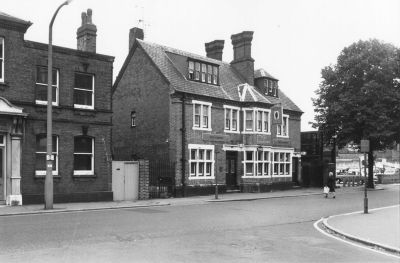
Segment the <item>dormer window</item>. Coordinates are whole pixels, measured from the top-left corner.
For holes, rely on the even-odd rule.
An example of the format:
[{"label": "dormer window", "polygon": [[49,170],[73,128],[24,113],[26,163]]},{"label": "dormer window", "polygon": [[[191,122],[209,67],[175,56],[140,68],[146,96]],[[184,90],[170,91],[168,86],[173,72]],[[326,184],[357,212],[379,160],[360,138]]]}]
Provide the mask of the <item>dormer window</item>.
[{"label": "dormer window", "polygon": [[211,84],[218,85],[219,70],[218,66],[207,63],[188,60],[188,79],[190,80]]},{"label": "dormer window", "polygon": [[269,96],[278,97],[278,85],[276,80],[268,79],[264,79],[264,86],[265,94]]}]

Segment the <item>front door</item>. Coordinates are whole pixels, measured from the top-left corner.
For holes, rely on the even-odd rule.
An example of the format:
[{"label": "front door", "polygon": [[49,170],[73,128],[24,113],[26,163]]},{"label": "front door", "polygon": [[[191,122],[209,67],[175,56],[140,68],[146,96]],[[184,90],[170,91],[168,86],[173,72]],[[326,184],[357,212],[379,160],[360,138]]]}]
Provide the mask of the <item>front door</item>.
[{"label": "front door", "polygon": [[229,151],[227,151],[226,154],[226,183],[227,189],[235,189],[237,186],[237,152]]},{"label": "front door", "polygon": [[299,158],[292,158],[292,166],[293,164],[292,171],[292,182],[293,182],[297,184],[298,184],[298,174],[299,162]]}]

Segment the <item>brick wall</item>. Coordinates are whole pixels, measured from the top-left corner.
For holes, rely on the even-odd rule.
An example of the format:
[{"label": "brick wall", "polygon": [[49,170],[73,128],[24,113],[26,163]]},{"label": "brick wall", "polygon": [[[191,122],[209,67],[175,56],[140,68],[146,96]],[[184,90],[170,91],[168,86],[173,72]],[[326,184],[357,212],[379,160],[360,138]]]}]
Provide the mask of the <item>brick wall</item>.
[{"label": "brick wall", "polygon": [[[69,201],[68,194],[93,193],[88,199],[98,200],[96,193],[106,193],[110,198],[111,188],[111,168],[106,159],[106,152],[111,152],[111,96],[113,61],[113,57],[96,54],[90,54],[70,49],[53,46],[53,66],[59,70],[59,106],[53,106],[53,133],[59,137],[59,170],[59,176],[54,178],[54,194],[61,196],[63,201]],[[22,144],[21,189],[23,197],[30,196],[38,196],[35,202],[39,200],[43,194],[44,178],[35,175],[35,163],[36,135],[46,133],[46,125],[47,109],[45,105],[37,105],[35,101],[36,66],[47,66],[47,44],[38,43],[24,40],[24,34],[0,28],[0,34],[5,40],[5,65],[4,72],[5,79],[4,83],[0,83],[0,96],[4,97],[17,106],[21,107],[29,114],[26,122],[25,133]],[[74,136],[83,135],[82,125],[87,127],[87,135],[93,137],[95,142],[94,149],[94,176],[78,177],[73,175],[74,141]],[[74,72],[84,72],[94,75],[94,110],[75,109],[73,105],[74,83]],[[24,203],[29,203],[29,200],[24,200]]]},{"label": "brick wall", "polygon": [[[150,59],[144,53],[141,47],[137,48],[126,69],[123,76],[120,80],[113,95],[113,154],[115,160],[129,160],[143,158],[152,160],[161,158],[168,159],[170,141],[169,130],[169,106],[170,102],[169,91],[169,85],[154,66]],[[131,127],[131,112],[136,111],[136,127]]]}]

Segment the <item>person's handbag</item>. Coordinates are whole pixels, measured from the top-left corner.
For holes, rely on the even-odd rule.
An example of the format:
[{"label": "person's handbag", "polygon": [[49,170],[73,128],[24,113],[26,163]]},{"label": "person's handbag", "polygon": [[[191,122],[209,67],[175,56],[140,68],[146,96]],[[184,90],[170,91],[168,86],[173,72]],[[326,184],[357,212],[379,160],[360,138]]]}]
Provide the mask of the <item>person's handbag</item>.
[{"label": "person's handbag", "polygon": [[328,194],[329,192],[329,187],[327,186],[326,185],[323,189],[324,194]]}]

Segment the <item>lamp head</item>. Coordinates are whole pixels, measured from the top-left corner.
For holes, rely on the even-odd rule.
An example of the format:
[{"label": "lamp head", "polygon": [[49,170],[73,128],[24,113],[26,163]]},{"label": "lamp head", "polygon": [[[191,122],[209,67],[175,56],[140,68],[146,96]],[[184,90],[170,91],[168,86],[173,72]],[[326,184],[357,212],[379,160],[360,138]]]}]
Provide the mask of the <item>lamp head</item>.
[{"label": "lamp head", "polygon": [[68,0],[64,3],[67,5],[70,4],[73,0]]}]

